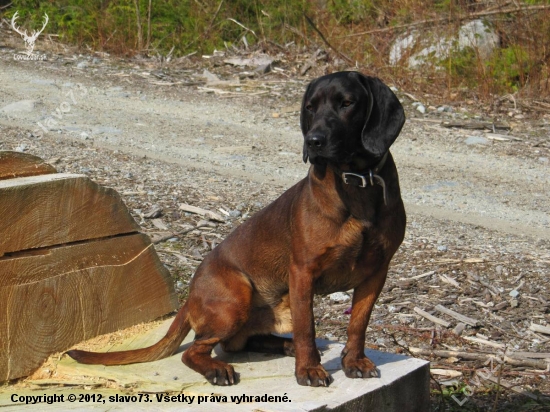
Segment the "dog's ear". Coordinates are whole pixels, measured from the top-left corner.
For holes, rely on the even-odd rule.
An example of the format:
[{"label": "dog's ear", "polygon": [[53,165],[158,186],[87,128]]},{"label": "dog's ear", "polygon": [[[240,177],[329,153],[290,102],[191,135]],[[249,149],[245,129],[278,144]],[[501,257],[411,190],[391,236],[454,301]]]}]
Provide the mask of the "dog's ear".
[{"label": "dog's ear", "polygon": [[300,120],[300,124],[303,136],[304,136],[303,157],[304,163],[307,163],[308,159],[307,147],[305,141],[305,137],[309,130],[310,126],[306,108],[305,107],[309,98],[309,95],[313,87],[312,88],[313,81],[309,83],[309,84],[304,94],[301,105]]},{"label": "dog's ear", "polygon": [[366,76],[358,73],[360,82],[366,90],[370,98],[369,108],[365,124],[362,131],[362,143],[365,150],[372,156],[377,159],[383,156],[398,136],[405,121],[405,114],[402,106],[398,99],[388,86],[383,83],[377,78]]}]

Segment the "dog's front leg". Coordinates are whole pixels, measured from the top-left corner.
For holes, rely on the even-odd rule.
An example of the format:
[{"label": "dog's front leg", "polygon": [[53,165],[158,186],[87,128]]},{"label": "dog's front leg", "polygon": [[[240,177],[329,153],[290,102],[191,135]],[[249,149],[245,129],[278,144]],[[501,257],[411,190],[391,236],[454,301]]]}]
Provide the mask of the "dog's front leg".
[{"label": "dog's front leg", "polygon": [[348,340],[346,345],[342,352],[342,367],[347,377],[352,378],[361,378],[378,377],[376,366],[364,353],[365,339],[365,334],[374,305],[384,285],[388,268],[385,266],[354,289],[351,318],[347,330]]},{"label": "dog's front leg", "polygon": [[295,374],[298,384],[306,386],[328,386],[332,380],[331,376],[326,371],[321,364],[321,359],[315,343],[315,332],[313,314],[313,275],[308,271],[295,266],[290,269],[289,289],[290,305],[293,329],[293,339],[296,359]]}]

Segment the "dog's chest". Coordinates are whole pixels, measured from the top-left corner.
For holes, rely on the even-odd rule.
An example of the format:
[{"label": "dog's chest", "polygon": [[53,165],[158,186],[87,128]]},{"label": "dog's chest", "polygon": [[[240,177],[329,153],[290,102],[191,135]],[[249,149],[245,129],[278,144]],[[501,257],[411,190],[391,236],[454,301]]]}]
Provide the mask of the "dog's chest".
[{"label": "dog's chest", "polygon": [[349,221],[340,233],[326,248],[318,258],[319,275],[315,280],[314,288],[316,294],[326,294],[355,288],[367,278],[377,272],[386,259],[385,243],[379,231],[366,223],[354,219]]}]

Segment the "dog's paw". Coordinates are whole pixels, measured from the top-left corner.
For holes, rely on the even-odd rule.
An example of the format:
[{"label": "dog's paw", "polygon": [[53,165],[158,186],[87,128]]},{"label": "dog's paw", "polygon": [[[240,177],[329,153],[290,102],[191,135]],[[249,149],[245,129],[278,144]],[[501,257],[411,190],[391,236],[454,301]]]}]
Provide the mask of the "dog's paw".
[{"label": "dog's paw", "polygon": [[236,384],[238,376],[233,367],[229,364],[219,362],[211,369],[207,371],[204,375],[205,377],[211,384],[221,386],[226,386]]},{"label": "dog's paw", "polygon": [[344,358],[342,361],[342,368],[348,378],[364,378],[379,377],[379,374],[374,363],[366,357],[358,359],[350,359]]},{"label": "dog's paw", "polygon": [[309,367],[297,368],[296,373],[296,378],[299,385],[306,386],[311,386],[316,387],[321,386],[328,387],[332,383],[333,379],[329,373],[324,369],[322,365],[319,365],[315,367]]}]

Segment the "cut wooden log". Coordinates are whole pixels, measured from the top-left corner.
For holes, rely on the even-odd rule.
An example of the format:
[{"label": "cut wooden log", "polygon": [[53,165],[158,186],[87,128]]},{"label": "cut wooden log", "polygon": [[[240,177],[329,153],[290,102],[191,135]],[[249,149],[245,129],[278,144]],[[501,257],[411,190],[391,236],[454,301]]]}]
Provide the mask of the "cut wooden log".
[{"label": "cut wooden log", "polygon": [[117,235],[127,233],[137,232],[139,227],[128,212],[117,191],[99,186],[84,175],[66,174],[49,174],[38,176],[24,177],[0,181],[0,257],[7,253]]},{"label": "cut wooden log", "polygon": [[[138,232],[138,227],[116,191],[98,185],[83,175],[53,174],[12,178],[0,181],[0,381],[15,379],[32,373],[50,354],[68,349],[83,340],[157,318],[174,310],[178,305],[170,275],[159,259],[149,238]],[[4,176],[19,176],[20,170],[9,171],[5,168]]]},{"label": "cut wooden log", "polygon": [[83,340],[157,318],[174,310],[178,304],[167,272],[158,258],[147,236],[142,234],[132,234],[125,236],[79,243],[72,245],[42,249],[40,254],[24,253],[0,260],[0,319],[6,320],[0,323],[0,357],[0,381],[29,375],[52,353],[65,350]]},{"label": "cut wooden log", "polygon": [[52,166],[46,163],[39,157],[24,153],[9,151],[0,151],[0,180],[8,179],[18,177],[32,176],[45,174],[56,173],[56,169]]}]

